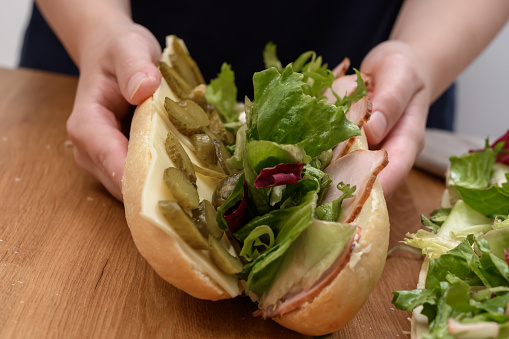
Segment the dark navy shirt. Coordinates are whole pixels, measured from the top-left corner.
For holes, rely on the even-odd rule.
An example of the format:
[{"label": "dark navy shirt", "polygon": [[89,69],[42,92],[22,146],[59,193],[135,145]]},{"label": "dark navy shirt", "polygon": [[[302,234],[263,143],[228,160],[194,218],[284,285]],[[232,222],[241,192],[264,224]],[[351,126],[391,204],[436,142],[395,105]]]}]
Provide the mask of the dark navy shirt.
[{"label": "dark navy shirt", "polygon": [[[148,28],[164,47],[166,34],[175,34],[184,40],[191,54],[198,64],[207,82],[219,73],[223,61],[229,63],[234,71],[241,100],[246,95],[252,98],[252,73],[263,69],[262,51],[268,41],[276,44],[278,57],[284,65],[291,62],[304,51],[313,50],[333,69],[344,57],[350,57],[353,68],[359,68],[363,57],[377,44],[387,39],[400,9],[403,0],[311,1],[300,1],[287,2],[260,0],[255,2],[227,1],[193,1],[131,0],[134,21]],[[77,75],[79,71],[71,60],[35,5],[25,36],[20,62],[20,66]],[[454,88],[450,88],[430,109],[429,127],[452,129],[454,106]]]}]

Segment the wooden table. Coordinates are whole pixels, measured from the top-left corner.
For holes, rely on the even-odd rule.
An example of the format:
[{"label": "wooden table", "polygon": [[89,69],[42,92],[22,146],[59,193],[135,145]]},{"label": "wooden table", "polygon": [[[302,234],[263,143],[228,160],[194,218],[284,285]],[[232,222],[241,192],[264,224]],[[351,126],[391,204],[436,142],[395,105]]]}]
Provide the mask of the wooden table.
[{"label": "wooden table", "polygon": [[[35,71],[0,69],[0,338],[101,338],[166,337],[170,338],[219,337],[246,338],[302,337],[270,321],[250,316],[256,307],[246,298],[216,302],[197,300],[174,288],[158,277],[138,252],[133,242],[124,217],[123,205],[112,197],[96,180],[75,165],[72,148],[66,135],[65,122],[71,110],[77,82],[76,78]],[[415,288],[421,257],[406,251],[395,251],[388,259],[382,278],[362,310],[345,328],[330,337],[335,338],[406,338],[410,329],[407,312],[396,310],[391,303],[393,290]],[[443,185],[441,180],[413,169],[405,183],[394,195],[389,204],[391,223],[390,249],[399,243],[407,232],[412,232],[420,227],[420,213],[427,214],[438,206]]]}]

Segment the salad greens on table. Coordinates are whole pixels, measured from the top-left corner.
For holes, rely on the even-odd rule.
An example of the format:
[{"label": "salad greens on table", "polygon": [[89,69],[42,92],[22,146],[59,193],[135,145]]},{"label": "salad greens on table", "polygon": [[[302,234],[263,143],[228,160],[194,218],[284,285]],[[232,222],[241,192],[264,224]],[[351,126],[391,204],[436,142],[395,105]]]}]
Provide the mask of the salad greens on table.
[{"label": "salad greens on table", "polygon": [[451,156],[447,186],[442,207],[432,212],[429,218],[421,215],[422,223],[429,231],[421,229],[414,234],[407,234],[406,244],[420,249],[429,261],[428,270],[424,288],[407,291],[395,291],[392,302],[398,309],[412,311],[419,306],[421,314],[427,316],[429,331],[423,338],[509,338],[509,332],[509,237],[509,131],[504,135],[490,146],[487,141],[484,149],[470,152],[459,157]]},{"label": "salad greens on table", "polygon": [[[263,54],[267,69],[253,75],[254,99],[245,99],[245,124],[240,122],[237,106],[237,91],[234,81],[234,74],[229,65],[223,64],[220,74],[207,86],[206,98],[209,103],[213,104],[225,123],[236,135],[236,143],[228,146],[232,154],[227,165],[238,172],[238,178],[232,192],[224,203],[218,208],[217,221],[220,228],[229,229],[242,246],[240,254],[244,263],[243,270],[236,275],[246,282],[245,290],[262,297],[271,287],[280,267],[284,266],[285,256],[291,256],[296,250],[305,253],[315,259],[305,270],[310,271],[321,260],[335,261],[328,253],[337,252],[338,244],[346,244],[346,240],[353,236],[353,226],[336,222],[341,210],[341,199],[353,196],[355,189],[338,185],[338,189],[348,193],[337,201],[321,206],[321,197],[332,181],[323,170],[332,159],[332,148],[342,141],[361,134],[358,126],[346,119],[345,115],[351,104],[366,95],[366,88],[361,76],[357,71],[357,89],[350,96],[340,97],[332,91],[334,75],[314,52],[306,52],[285,68],[277,58],[275,44],[268,43]],[[316,220],[322,219],[332,224],[326,237],[315,236],[314,229],[320,227]],[[337,99],[336,104],[329,104],[323,93],[329,88]]]}]

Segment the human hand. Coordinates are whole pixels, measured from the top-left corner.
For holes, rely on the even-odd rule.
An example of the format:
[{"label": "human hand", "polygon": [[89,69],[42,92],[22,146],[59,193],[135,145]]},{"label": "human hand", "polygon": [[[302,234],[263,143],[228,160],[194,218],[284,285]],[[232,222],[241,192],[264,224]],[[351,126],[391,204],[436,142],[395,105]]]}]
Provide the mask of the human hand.
[{"label": "human hand", "polygon": [[129,110],[130,105],[139,105],[156,90],[160,82],[160,74],[155,64],[161,53],[159,44],[153,35],[145,28],[130,22],[110,24],[106,27],[99,27],[89,34],[81,46],[79,60],[80,75],[73,110],[67,122],[67,132],[74,146],[74,156],[76,163],[97,178],[114,197],[122,201],[121,182],[124,164],[126,158],[128,141],[126,136],[121,132],[121,121]]},{"label": "human hand", "polygon": [[429,83],[424,65],[410,47],[406,43],[395,41],[387,41],[377,46],[369,52],[361,64],[360,71],[371,75],[372,82],[368,90],[368,94],[373,106],[371,118],[365,125],[365,130],[368,142],[372,148],[382,148],[387,150],[389,158],[389,164],[378,176],[381,183],[386,197],[390,197],[399,185],[403,183],[424,145],[426,120],[430,103]]}]

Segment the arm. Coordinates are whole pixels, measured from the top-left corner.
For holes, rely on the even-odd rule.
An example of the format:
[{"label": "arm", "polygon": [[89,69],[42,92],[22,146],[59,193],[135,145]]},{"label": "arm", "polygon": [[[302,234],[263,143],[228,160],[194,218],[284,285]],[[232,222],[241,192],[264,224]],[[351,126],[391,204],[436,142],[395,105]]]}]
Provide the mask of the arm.
[{"label": "arm", "polygon": [[369,144],[384,148],[389,152],[389,166],[381,173],[380,178],[386,195],[390,195],[405,178],[424,144],[424,136],[427,114],[430,105],[483,50],[503,26],[509,16],[509,2],[502,0],[489,1],[473,0],[467,2],[459,0],[407,0],[403,5],[389,40],[376,47],[365,57],[360,70],[374,74],[374,86],[370,95],[373,105],[373,114],[366,127]]},{"label": "arm", "polygon": [[148,30],[131,21],[129,0],[89,0],[85,1],[65,0],[39,0],[37,3],[41,11],[80,70],[80,76],[73,110],[67,122],[67,130],[70,138],[74,145],[74,156],[77,163],[97,178],[117,199],[122,200],[121,179],[127,151],[127,138],[121,131],[121,121],[128,111],[130,106],[139,104],[153,93],[159,84],[160,78],[155,62],[160,56],[160,47],[157,41]]},{"label": "arm", "polygon": [[509,2],[504,0],[472,0],[467,2],[460,0],[428,0],[424,1],[414,0],[407,0],[404,5],[392,31],[390,39],[407,43],[421,58],[426,68],[429,76],[430,96],[431,103],[438,98],[446,88],[450,86],[455,79],[485,48],[503,27],[509,17]]}]

